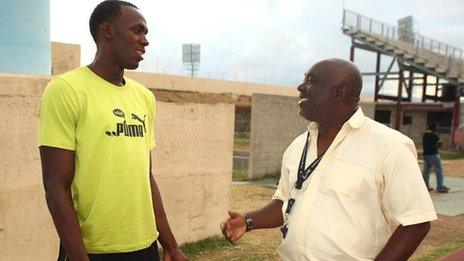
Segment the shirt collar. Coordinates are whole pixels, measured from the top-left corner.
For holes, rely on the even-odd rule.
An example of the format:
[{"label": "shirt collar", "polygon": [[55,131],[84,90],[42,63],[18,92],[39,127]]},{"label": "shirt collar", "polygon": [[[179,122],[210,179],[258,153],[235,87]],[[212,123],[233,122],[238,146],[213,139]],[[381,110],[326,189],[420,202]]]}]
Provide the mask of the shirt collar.
[{"label": "shirt collar", "polygon": [[316,122],[312,121],[310,121],[307,127],[307,128],[309,131],[313,131],[318,129],[318,124]]},{"label": "shirt collar", "polygon": [[[354,114],[353,114],[345,124],[345,126],[347,122],[353,129],[357,129],[362,127],[364,124],[366,119],[361,107],[358,107]],[[311,121],[308,125],[308,130],[312,131],[317,130],[318,126],[316,122]]]},{"label": "shirt collar", "polygon": [[348,123],[352,128],[356,129],[361,128],[364,124],[366,120],[365,116],[361,108],[362,107],[358,107],[356,111],[350,118],[348,121]]}]

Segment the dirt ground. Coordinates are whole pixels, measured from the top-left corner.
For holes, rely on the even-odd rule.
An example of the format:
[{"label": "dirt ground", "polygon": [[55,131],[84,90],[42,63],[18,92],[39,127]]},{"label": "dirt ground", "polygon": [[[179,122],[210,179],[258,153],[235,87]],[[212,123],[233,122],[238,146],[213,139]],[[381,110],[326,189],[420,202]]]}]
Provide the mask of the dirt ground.
[{"label": "dirt ground", "polygon": [[446,179],[446,176],[455,177],[459,177],[464,178],[464,159],[459,159],[455,160],[445,160],[442,165],[445,177]]},{"label": "dirt ground", "polygon": [[[254,231],[250,234],[246,234],[243,239],[245,244],[241,245],[211,256],[212,259],[206,258],[201,260],[281,260],[275,250],[280,243],[280,234],[278,229],[264,231]],[[464,234],[464,215],[452,218],[439,215],[439,219],[433,222],[431,230],[412,257],[413,261],[426,254],[436,248],[451,243],[460,235]],[[273,189],[255,185],[234,185],[232,188],[232,208],[237,211],[242,213],[254,209],[261,207],[269,201],[274,192]]]},{"label": "dirt ground", "polygon": [[[281,260],[277,254],[276,249],[280,242],[280,234],[277,228],[270,230],[258,230],[251,233],[247,233],[235,246],[231,245],[230,247],[209,252],[202,256],[191,258],[191,260],[261,260]],[[257,185],[233,185],[231,191],[231,209],[238,212],[242,213],[259,208],[268,203],[274,192],[274,189],[264,187]]]},{"label": "dirt ground", "polygon": [[[236,246],[232,246],[206,253],[200,257],[192,258],[192,260],[281,260],[275,250],[280,243],[280,233],[278,229],[267,230],[254,231],[245,235]],[[448,217],[440,215],[438,219],[432,223],[432,228],[413,256],[411,260],[420,260],[421,256],[426,255],[435,248],[443,246],[452,242],[459,236],[464,234],[464,215],[456,217]],[[233,185],[231,191],[231,206],[233,210],[242,213],[259,208],[269,202],[274,192],[274,189],[256,185]],[[446,176],[460,177],[464,177],[464,159],[458,160],[450,160],[446,161],[443,167]]]},{"label": "dirt ground", "polygon": [[[438,220],[432,222],[432,229],[422,243],[416,252],[414,256],[415,257],[425,254],[429,251],[437,247],[439,247],[451,242],[458,236],[464,234],[464,215],[459,216],[455,217],[448,217],[439,215]],[[443,170],[445,177],[445,185],[446,183],[446,177],[457,177],[464,178],[464,159],[458,159],[456,160],[447,160],[443,161]]]}]

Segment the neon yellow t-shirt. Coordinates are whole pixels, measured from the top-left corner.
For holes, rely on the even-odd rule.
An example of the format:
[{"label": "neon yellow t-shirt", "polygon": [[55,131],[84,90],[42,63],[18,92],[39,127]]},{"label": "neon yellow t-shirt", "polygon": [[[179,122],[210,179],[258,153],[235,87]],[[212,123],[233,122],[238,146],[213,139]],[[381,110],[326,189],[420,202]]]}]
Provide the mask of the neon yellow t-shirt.
[{"label": "neon yellow t-shirt", "polygon": [[153,93],[142,85],[125,77],[125,86],[117,86],[105,81],[86,67],[82,67],[54,78],[45,89],[39,109],[40,124],[39,145],[53,147],[75,151],[75,174],[72,186],[73,203],[78,216],[81,232],[86,249],[90,253],[106,253],[129,252],[145,248],[155,241],[158,235],[156,228],[152,202],[149,175],[150,150],[155,146],[153,127],[155,112],[155,99]]}]

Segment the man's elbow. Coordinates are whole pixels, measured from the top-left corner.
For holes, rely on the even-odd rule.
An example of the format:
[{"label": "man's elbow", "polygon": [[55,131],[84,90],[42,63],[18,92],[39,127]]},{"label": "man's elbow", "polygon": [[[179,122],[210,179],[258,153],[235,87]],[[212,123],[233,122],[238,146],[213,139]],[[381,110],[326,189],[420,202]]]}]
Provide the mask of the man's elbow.
[{"label": "man's elbow", "polygon": [[44,179],[43,182],[44,189],[46,201],[49,202],[53,201],[57,192],[57,188],[56,183],[55,183],[48,179]]},{"label": "man's elbow", "polygon": [[44,176],[43,181],[45,196],[47,202],[54,201],[58,198],[59,198],[63,197],[63,193],[64,194],[70,193],[70,188],[71,184],[68,184],[64,182],[61,182],[50,177],[48,177]]}]

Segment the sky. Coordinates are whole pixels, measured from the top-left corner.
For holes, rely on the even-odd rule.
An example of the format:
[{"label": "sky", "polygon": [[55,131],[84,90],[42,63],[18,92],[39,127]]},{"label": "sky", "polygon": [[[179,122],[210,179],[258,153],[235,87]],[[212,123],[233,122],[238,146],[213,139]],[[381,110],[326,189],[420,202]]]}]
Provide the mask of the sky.
[{"label": "sky", "polygon": [[[415,21],[414,26],[416,31],[422,35],[438,40],[459,48],[464,49],[464,0],[358,0],[327,0],[323,1],[307,0],[192,0],[133,0],[133,4],[137,5],[147,21],[149,32],[147,36],[150,44],[138,70],[142,71],[175,74],[186,74],[182,62],[182,43],[200,43],[201,47],[200,77],[253,82],[295,87],[302,81],[305,71],[313,64],[321,59],[334,57],[348,59],[351,42],[350,38],[341,32],[342,16],[344,8],[395,26],[398,19],[412,14]],[[100,1],[50,0],[51,16],[51,40],[61,42],[77,44],[81,45],[81,65],[90,64],[96,50],[88,29],[88,20],[93,9]],[[356,49],[355,61],[363,72],[373,72],[375,68],[375,54]],[[365,77],[364,82],[363,95],[370,95],[373,91],[373,78]],[[388,67],[388,59],[384,59],[382,68]]]}]

